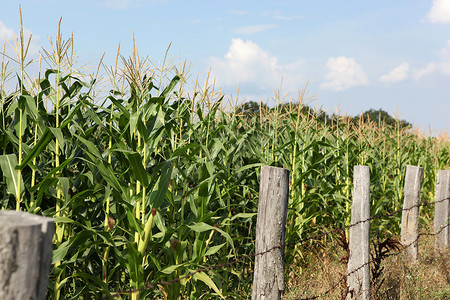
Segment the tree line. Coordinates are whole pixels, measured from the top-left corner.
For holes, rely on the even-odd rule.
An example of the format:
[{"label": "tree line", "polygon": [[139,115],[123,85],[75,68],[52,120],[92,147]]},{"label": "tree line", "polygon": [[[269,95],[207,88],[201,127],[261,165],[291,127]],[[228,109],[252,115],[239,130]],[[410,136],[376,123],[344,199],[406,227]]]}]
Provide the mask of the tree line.
[{"label": "tree line", "polygon": [[[236,112],[249,118],[255,118],[259,119],[261,115],[275,111],[281,114],[287,114],[293,111],[300,111],[302,115],[306,116],[310,115],[322,122],[326,124],[331,124],[336,120],[343,117],[336,114],[328,114],[320,108],[316,110],[307,105],[299,103],[282,103],[272,108],[271,108],[266,104],[253,101],[249,101],[242,104],[236,111]],[[346,116],[349,122],[356,123],[361,122],[374,124],[376,126],[387,126],[391,127],[398,125],[402,128],[411,128],[412,124],[408,121],[396,118],[392,116],[387,112],[380,108],[381,109],[369,109],[359,115],[353,116]],[[298,105],[302,105],[299,110]]]}]

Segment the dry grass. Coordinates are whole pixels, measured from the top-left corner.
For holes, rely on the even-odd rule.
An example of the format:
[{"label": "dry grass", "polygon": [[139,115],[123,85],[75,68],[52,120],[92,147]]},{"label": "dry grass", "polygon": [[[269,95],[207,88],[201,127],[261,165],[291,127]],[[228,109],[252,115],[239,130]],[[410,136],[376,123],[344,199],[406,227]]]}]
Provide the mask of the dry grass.
[{"label": "dry grass", "polygon": [[[434,251],[434,236],[421,236],[419,243],[419,261],[415,264],[409,264],[404,260],[403,255],[392,255],[382,261],[384,269],[377,282],[381,283],[376,290],[372,282],[371,299],[381,300],[394,299],[450,299],[450,249],[440,252]],[[346,280],[341,280],[346,271],[346,264],[341,260],[346,257],[346,252],[334,244],[327,249],[309,250],[299,264],[294,264],[288,267],[289,279],[287,286],[287,291],[283,299],[306,299],[321,295],[320,299],[345,299],[346,289]],[[330,288],[330,292],[323,296]]]},{"label": "dry grass", "polygon": [[346,272],[346,264],[341,262],[347,255],[346,251],[345,251],[335,244],[327,249],[320,249],[314,248],[303,251],[305,256],[296,263],[288,267],[289,277],[287,285],[287,291],[283,299],[301,299],[321,295],[333,286],[336,286],[330,292],[326,294],[326,299],[341,299],[340,295],[345,293],[345,280],[338,283]]}]

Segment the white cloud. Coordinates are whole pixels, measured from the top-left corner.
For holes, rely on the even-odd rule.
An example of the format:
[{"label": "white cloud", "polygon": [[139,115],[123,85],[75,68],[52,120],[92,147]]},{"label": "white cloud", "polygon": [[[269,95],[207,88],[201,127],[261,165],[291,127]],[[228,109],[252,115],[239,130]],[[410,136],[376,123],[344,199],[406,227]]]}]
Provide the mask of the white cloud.
[{"label": "white cloud", "polygon": [[248,35],[258,33],[275,27],[278,25],[272,24],[268,24],[264,25],[256,25],[240,27],[235,30],[235,33]]},{"label": "white cloud", "polygon": [[[4,51],[5,59],[9,62],[7,70],[6,83],[4,88],[7,93],[17,90],[16,80],[10,80],[18,70],[18,61],[20,61],[18,54],[19,50],[17,48],[20,44],[19,40],[20,38],[20,32],[15,32],[14,29],[8,27],[0,20],[0,59],[1,61]],[[31,63],[39,58],[39,54],[41,47],[40,39],[38,35],[33,34],[31,30],[24,28],[23,30],[24,46],[29,48],[25,58],[26,72],[30,78],[36,78],[38,73],[38,63]],[[28,46],[28,42],[31,35],[31,40]]]},{"label": "white cloud", "polygon": [[414,80],[418,80],[425,76],[435,72],[437,68],[437,66],[435,62],[430,62],[423,68],[418,69],[414,69],[412,75],[414,79]]},{"label": "white cloud", "polygon": [[301,72],[305,64],[301,61],[297,61],[293,63],[284,65],[280,65],[277,58],[268,52],[260,48],[257,44],[250,41],[244,41],[241,39],[232,39],[230,47],[222,60],[214,57],[210,59],[214,75],[217,79],[219,85],[231,86],[240,83],[245,83],[256,87],[261,90],[278,88],[283,77],[283,87],[288,89],[295,90],[301,85],[304,84]]},{"label": "white cloud", "polygon": [[344,56],[340,56],[342,57],[329,58],[326,64],[326,66],[329,70],[325,77],[325,81],[320,85],[321,88],[334,90],[338,91],[342,91],[356,86],[364,85],[368,83],[368,79],[361,66],[352,58],[348,58]]},{"label": "white cloud", "polygon": [[5,39],[9,41],[12,41],[14,36],[14,32],[13,29],[9,28],[1,21],[0,22],[0,39]]},{"label": "white cloud", "polygon": [[[16,34],[13,29],[8,27],[0,20],[0,45],[1,47],[0,52],[3,52],[3,44],[6,43],[6,55],[15,58],[16,56],[15,51],[10,47],[16,47],[16,44],[14,40],[19,38],[19,33]],[[40,40],[39,36],[33,34],[31,30],[24,28],[23,32],[24,34],[24,39],[25,47],[28,42],[30,36],[32,36],[29,46],[27,56],[29,58],[38,54],[41,47],[40,44]]]},{"label": "white cloud", "polygon": [[397,83],[402,81],[408,78],[409,74],[410,67],[408,63],[402,63],[402,64],[396,67],[391,71],[388,73],[381,76],[379,80],[382,82],[387,83]]},{"label": "white cloud", "polygon": [[425,67],[413,70],[413,79],[418,80],[427,75],[435,73],[440,73],[447,76],[450,76],[450,40],[448,40],[446,46],[437,52],[438,56],[438,60],[433,62],[428,63]]},{"label": "white cloud", "polygon": [[432,23],[450,23],[450,0],[433,0],[433,4],[430,10],[427,15],[426,20]]}]

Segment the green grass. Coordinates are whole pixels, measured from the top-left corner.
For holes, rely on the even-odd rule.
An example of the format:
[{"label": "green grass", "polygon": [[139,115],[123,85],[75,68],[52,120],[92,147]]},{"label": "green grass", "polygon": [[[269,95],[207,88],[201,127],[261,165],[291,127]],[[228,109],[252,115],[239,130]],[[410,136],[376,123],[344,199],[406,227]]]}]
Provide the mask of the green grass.
[{"label": "green grass", "polygon": [[[43,51],[41,60],[30,62],[26,56],[26,42],[19,36],[16,62],[3,56],[0,80],[1,156],[0,205],[2,209],[17,209],[55,218],[57,225],[49,290],[49,298],[87,299],[133,289],[132,293],[119,295],[122,299],[181,298],[250,298],[253,264],[252,260],[196,274],[169,285],[145,289],[149,283],[174,280],[202,268],[217,264],[225,264],[254,251],[254,242],[260,171],[261,165],[282,166],[291,170],[291,180],[286,243],[291,244],[331,226],[338,228],[349,224],[350,216],[353,165],[366,164],[371,168],[372,216],[401,208],[404,175],[407,164],[424,166],[425,170],[422,192],[422,200],[433,201],[437,169],[449,168],[450,148],[448,137],[423,137],[405,132],[399,124],[392,127],[361,122],[355,125],[346,116],[334,116],[332,124],[325,124],[313,110],[305,113],[305,94],[290,100],[289,110],[277,107],[252,115],[241,113],[234,100],[229,101],[210,82],[190,84],[187,64],[168,57],[157,67],[146,58],[142,58],[135,47],[130,58],[122,57],[118,49],[116,64],[110,68],[101,62],[93,73],[84,73],[77,68],[72,37],[65,39],[59,29],[50,51]],[[287,266],[299,264],[305,257],[307,247],[322,247],[335,238],[297,245],[286,249]],[[400,214],[392,218],[373,222],[373,232],[399,233]],[[31,78],[26,71],[32,63],[40,65],[38,78]],[[423,223],[432,221],[433,209],[422,208]],[[12,81],[18,88],[8,91]],[[277,92],[275,102],[282,103]]]}]

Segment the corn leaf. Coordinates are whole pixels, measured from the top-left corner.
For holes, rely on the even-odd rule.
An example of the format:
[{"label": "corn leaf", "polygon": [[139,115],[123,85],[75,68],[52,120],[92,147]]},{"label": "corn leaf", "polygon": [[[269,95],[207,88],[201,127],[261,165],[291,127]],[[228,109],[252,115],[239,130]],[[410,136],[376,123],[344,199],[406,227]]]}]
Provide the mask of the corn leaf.
[{"label": "corn leaf", "polygon": [[222,294],[222,293],[214,282],[206,273],[202,272],[198,272],[193,275],[193,277],[197,280],[203,281],[206,285],[216,292],[222,299],[226,299],[225,298]]},{"label": "corn leaf", "polygon": [[15,198],[18,199],[23,190],[24,186],[22,176],[16,169],[17,165],[17,158],[15,154],[10,154],[6,155],[0,155],[0,162],[1,168],[3,173],[6,178],[7,188],[7,193],[14,195]]}]

